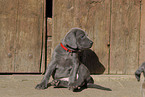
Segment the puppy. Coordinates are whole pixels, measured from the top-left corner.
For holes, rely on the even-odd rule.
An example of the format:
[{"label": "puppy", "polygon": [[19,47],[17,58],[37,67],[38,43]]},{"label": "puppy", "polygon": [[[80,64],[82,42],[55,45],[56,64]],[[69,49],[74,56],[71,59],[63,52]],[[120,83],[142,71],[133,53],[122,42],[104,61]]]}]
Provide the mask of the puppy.
[{"label": "puppy", "polygon": [[[145,78],[145,62],[143,63],[142,64],[136,71],[135,74],[136,79],[139,81],[140,81],[140,77],[142,72]],[[143,97],[145,97],[145,80],[142,84],[141,90]]]},{"label": "puppy", "polygon": [[62,40],[60,44],[58,44],[54,50],[52,57],[52,59],[48,65],[46,72],[43,78],[43,79],[40,84],[39,84],[34,88],[39,89],[46,89],[47,87],[50,76],[52,75],[53,79],[54,79],[51,83],[51,85],[63,87],[67,87],[71,90],[73,91],[79,87],[86,85],[91,85],[94,83],[93,79],[90,75],[90,73],[89,71],[84,64],[81,63],[78,58],[78,52],[81,50],[91,48],[93,43],[88,37],[86,33],[86,32],[79,28],[72,28],[66,35],[63,40]]}]

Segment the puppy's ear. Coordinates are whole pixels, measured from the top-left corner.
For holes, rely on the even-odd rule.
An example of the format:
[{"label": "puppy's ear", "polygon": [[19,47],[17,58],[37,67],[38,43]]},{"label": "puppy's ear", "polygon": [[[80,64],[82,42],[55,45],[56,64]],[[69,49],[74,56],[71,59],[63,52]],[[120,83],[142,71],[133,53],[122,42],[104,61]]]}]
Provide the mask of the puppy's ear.
[{"label": "puppy's ear", "polygon": [[65,45],[75,49],[77,48],[77,44],[76,37],[76,31],[78,30],[74,29],[71,29],[65,37],[64,39],[64,43]]}]

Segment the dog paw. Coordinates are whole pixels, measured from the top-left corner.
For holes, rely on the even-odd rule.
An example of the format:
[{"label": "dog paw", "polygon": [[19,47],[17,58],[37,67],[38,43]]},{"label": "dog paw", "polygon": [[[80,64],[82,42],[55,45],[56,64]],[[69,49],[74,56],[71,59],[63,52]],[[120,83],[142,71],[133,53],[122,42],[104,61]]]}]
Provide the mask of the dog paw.
[{"label": "dog paw", "polygon": [[51,85],[52,86],[59,86],[60,81],[58,80],[54,80],[50,83]]},{"label": "dog paw", "polygon": [[136,71],[135,74],[136,79],[139,81],[140,81],[140,77],[141,73],[138,71]]},{"label": "dog paw", "polygon": [[39,83],[41,84],[37,84],[35,88],[36,89],[46,89],[47,87],[48,86],[44,84],[46,83]]},{"label": "dog paw", "polygon": [[135,74],[136,79],[139,81],[140,81],[140,74]]},{"label": "dog paw", "polygon": [[74,83],[70,83],[68,87],[69,90],[74,91],[79,88],[78,87],[78,85],[77,87]]}]

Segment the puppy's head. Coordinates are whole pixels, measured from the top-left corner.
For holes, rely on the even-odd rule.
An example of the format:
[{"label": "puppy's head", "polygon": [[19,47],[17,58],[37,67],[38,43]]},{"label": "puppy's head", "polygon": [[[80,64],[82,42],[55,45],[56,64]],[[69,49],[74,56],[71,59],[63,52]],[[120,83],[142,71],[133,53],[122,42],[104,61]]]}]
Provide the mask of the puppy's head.
[{"label": "puppy's head", "polygon": [[86,34],[86,32],[79,28],[72,28],[67,34],[63,40],[63,44],[68,47],[72,49],[77,49],[81,50],[82,49],[91,48],[93,43],[88,37]]}]

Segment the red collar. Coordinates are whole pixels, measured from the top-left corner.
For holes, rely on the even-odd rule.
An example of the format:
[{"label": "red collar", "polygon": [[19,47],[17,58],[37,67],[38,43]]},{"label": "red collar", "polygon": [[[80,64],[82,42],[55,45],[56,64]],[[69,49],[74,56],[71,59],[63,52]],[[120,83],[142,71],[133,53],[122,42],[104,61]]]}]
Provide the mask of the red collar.
[{"label": "red collar", "polygon": [[60,42],[61,47],[68,52],[72,53],[75,52],[77,51],[71,50],[70,50],[67,48],[61,43]]}]

